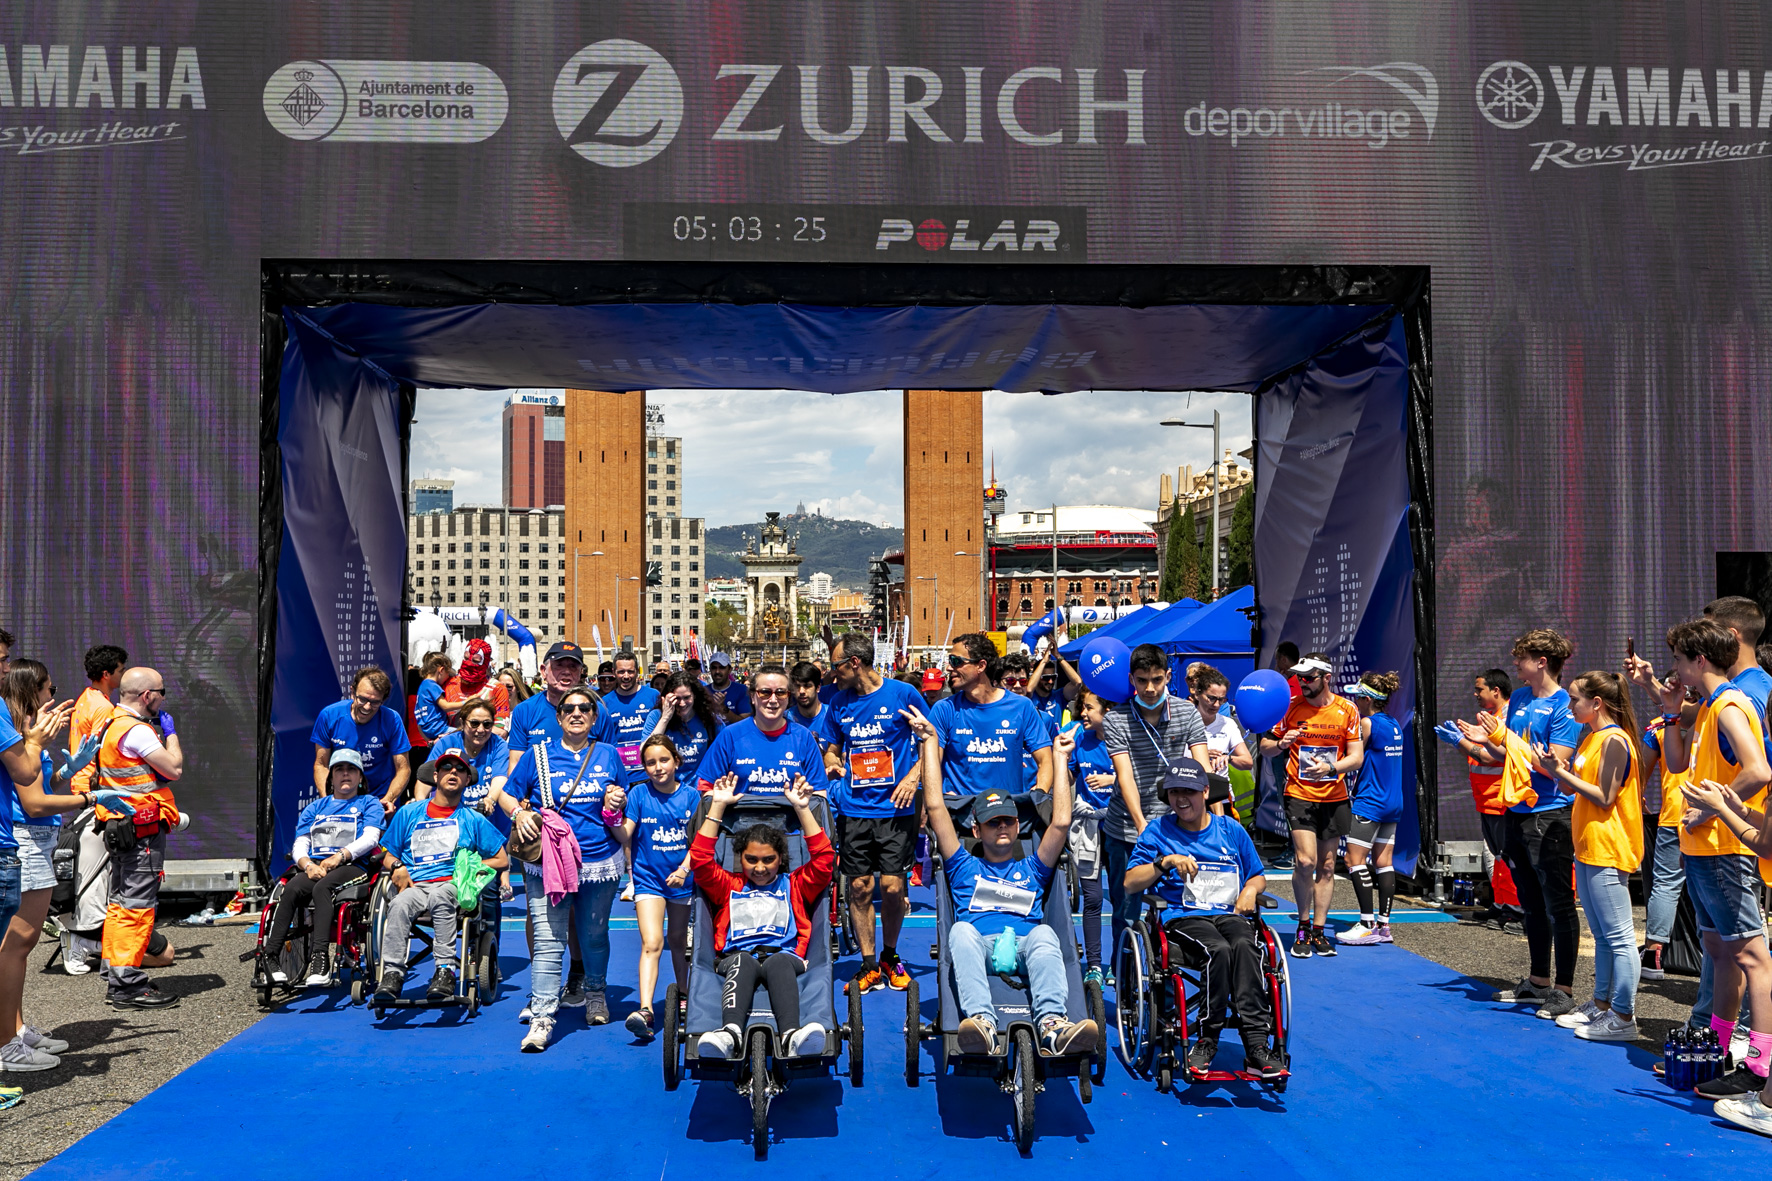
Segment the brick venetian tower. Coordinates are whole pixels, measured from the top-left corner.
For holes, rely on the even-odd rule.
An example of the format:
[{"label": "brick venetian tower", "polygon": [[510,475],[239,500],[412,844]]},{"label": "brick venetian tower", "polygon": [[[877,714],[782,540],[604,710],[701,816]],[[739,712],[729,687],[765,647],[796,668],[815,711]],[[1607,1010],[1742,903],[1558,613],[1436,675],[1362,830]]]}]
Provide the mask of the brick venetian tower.
[{"label": "brick venetian tower", "polygon": [[981,611],[982,492],[985,482],[982,430],[982,391],[906,390],[904,394],[904,469],[905,577],[911,605],[911,642],[914,647],[937,647],[964,633],[985,630],[987,625]]}]

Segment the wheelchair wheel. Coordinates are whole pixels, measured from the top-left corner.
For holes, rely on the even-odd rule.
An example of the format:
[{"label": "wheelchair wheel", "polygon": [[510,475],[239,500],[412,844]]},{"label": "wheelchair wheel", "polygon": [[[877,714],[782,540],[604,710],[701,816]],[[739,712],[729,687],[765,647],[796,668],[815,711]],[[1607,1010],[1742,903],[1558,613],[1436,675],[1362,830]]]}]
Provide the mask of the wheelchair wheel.
[{"label": "wheelchair wheel", "polygon": [[1159,1066],[1156,1072],[1156,1082],[1158,1093],[1167,1094],[1172,1090],[1173,1074],[1169,1064],[1166,1062]]},{"label": "wheelchair wheel", "polygon": [[499,953],[499,940],[495,930],[482,930],[477,941],[477,970],[479,995],[483,1003],[489,1003],[494,996],[501,979],[498,957]]},{"label": "wheelchair wheel", "polygon": [[1153,1048],[1149,1002],[1150,981],[1148,949],[1142,924],[1134,923],[1123,931],[1114,959],[1116,975],[1116,1027],[1119,1037],[1122,1057],[1130,1073],[1141,1076],[1149,1065]]},{"label": "wheelchair wheel", "polygon": [[365,979],[359,974],[350,984],[350,995],[353,1005],[360,1005],[364,1003],[366,996]]},{"label": "wheelchair wheel", "polygon": [[847,1031],[850,1086],[858,1088],[863,1085],[864,1057],[864,1031],[860,990],[852,989],[849,994],[849,1022]]},{"label": "wheelchair wheel", "polygon": [[667,989],[664,999],[664,1009],[660,1041],[662,1049],[664,1087],[667,1092],[677,1090],[681,1079],[680,1012],[681,996],[679,984],[673,982]]},{"label": "wheelchair wheel", "polygon": [[1035,1105],[1037,1086],[1034,1042],[1031,1032],[1023,1026],[1013,1031],[1013,1067],[1014,1128],[1016,1147],[1024,1154],[1030,1151],[1034,1136]]},{"label": "wheelchair wheel", "polygon": [[1095,1022],[1099,1037],[1097,1047],[1093,1055],[1091,1068],[1079,1078],[1086,1083],[1086,1076],[1092,1074],[1095,1082],[1105,1081],[1107,1057],[1107,1025],[1102,984],[1091,980],[1085,986],[1086,1001],[1090,1018]]},{"label": "wheelchair wheel", "polygon": [[770,1102],[770,1079],[767,1049],[769,1041],[767,1033],[752,1037],[750,1049],[750,1093],[752,1113],[754,1159],[765,1160],[768,1154],[768,1114]]},{"label": "wheelchair wheel", "polygon": [[905,1017],[905,1050],[906,1054],[905,1079],[907,1086],[914,1088],[920,1086],[920,1048],[921,1034],[919,986],[915,978],[911,978],[905,993],[906,1008]]}]

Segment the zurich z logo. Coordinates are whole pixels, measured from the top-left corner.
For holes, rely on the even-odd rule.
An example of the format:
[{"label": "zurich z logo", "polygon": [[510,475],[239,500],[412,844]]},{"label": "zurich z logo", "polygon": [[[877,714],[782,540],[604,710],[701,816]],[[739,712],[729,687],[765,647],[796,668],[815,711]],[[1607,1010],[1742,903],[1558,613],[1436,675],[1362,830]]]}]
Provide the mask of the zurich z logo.
[{"label": "zurich z logo", "polygon": [[[629,167],[652,159],[670,144],[680,128],[684,107],[681,83],[669,62],[648,46],[625,39],[608,39],[582,49],[564,64],[554,85],[553,111],[557,128],[572,150],[591,162],[609,167]],[[611,110],[604,101],[619,78],[628,83]]]}]

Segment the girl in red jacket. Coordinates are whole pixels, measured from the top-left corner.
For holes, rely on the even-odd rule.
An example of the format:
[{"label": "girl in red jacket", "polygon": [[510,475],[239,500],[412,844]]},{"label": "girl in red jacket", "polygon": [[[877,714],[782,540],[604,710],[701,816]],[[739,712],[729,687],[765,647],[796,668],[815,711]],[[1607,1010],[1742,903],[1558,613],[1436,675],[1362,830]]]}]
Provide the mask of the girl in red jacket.
[{"label": "girl in red jacket", "polygon": [[724,811],[742,796],[735,775],[727,774],[713,784],[708,812],[691,845],[690,858],[695,882],[710,908],[714,922],[714,968],[722,977],[722,1028],[700,1035],[697,1052],[703,1057],[731,1057],[740,1046],[759,980],[768,991],[769,1004],[790,1056],[823,1054],[828,1032],[817,1022],[800,1027],[797,978],[805,972],[814,908],[833,878],[833,846],[809,807],[814,788],[802,775],[783,794],[794,809],[810,853],[809,862],[786,874],[787,846],[785,833],[769,824],[757,824],[739,833],[734,841],[744,873],[735,875],[718,864],[714,846]]}]

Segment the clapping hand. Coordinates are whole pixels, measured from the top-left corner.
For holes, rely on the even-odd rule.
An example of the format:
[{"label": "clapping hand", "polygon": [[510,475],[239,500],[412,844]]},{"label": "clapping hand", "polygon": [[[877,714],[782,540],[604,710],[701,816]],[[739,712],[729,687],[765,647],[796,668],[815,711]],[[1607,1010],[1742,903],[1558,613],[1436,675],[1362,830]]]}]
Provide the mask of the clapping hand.
[{"label": "clapping hand", "polygon": [[1680,789],[1684,800],[1694,806],[1687,809],[1681,822],[1689,830],[1722,812],[1726,798],[1735,796],[1731,788],[1712,780],[1705,780],[1697,782],[1686,782]]},{"label": "clapping hand", "polygon": [[1460,728],[1460,723],[1455,720],[1448,720],[1440,723],[1434,728],[1434,732],[1439,739],[1449,745],[1457,746],[1464,736]]},{"label": "clapping hand", "polygon": [[71,779],[88,765],[96,755],[101,744],[102,734],[96,733],[87,738],[80,747],[64,760],[57,770],[57,776],[65,780]]},{"label": "clapping hand", "polygon": [[1535,760],[1540,768],[1547,776],[1555,778],[1565,765],[1562,759],[1553,749],[1548,746],[1535,745],[1533,748]]}]

